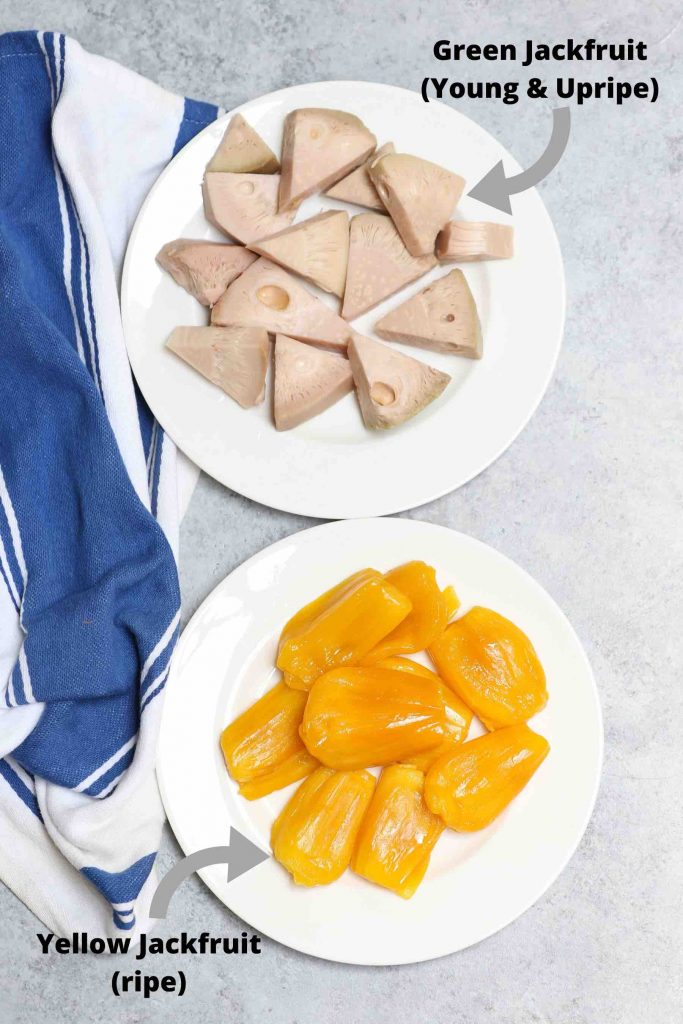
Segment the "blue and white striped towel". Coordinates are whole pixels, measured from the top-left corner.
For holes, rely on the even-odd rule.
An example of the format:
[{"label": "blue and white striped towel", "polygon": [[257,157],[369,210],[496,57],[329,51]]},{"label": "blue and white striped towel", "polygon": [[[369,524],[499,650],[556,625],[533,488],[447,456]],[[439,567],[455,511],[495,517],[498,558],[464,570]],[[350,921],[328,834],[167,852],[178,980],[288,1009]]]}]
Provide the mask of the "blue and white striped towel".
[{"label": "blue and white striped towel", "polygon": [[179,622],[179,589],[175,561],[179,516],[179,489],[190,473],[136,394],[125,352],[117,290],[126,241],[141,202],[160,171],[181,146],[218,115],[217,107],[176,97],[110,61],[85,53],[76,42],[51,32],[0,35],[0,878],[55,933],[136,934],[147,925],[146,909],[155,883],[153,867],[163,816],[153,769],[163,688]]}]

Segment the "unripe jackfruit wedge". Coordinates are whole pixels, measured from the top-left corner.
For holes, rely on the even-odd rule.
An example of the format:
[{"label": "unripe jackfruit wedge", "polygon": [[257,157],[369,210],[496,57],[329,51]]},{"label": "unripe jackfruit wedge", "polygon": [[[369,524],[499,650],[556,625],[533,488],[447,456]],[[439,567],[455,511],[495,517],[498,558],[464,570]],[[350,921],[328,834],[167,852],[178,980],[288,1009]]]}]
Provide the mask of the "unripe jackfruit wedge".
[{"label": "unripe jackfruit wedge", "polygon": [[548,699],[545,673],[531,641],[522,630],[509,620],[491,609],[476,606],[451,624],[430,644],[429,653],[440,676],[491,730],[525,721],[543,709]]},{"label": "unripe jackfruit wedge", "polygon": [[252,250],[302,277],[322,289],[340,297],[344,294],[349,250],[349,219],[346,211],[327,211],[250,245]]},{"label": "unripe jackfruit wedge", "polygon": [[205,169],[211,172],[253,173],[270,174],[279,171],[280,165],[277,158],[260,136],[240,114],[235,114],[231,119],[219,147]]},{"label": "unripe jackfruit wedge", "polygon": [[297,884],[308,886],[328,884],[339,878],[350,864],[360,827],[375,788],[375,779],[367,771],[337,772],[320,767],[301,784],[274,823],[271,832],[271,845],[274,856],[290,873]]},{"label": "unripe jackfruit wedge", "polygon": [[320,414],[353,389],[353,378],[348,360],[338,354],[324,351],[282,335],[276,335],[275,346],[274,417],[276,430],[288,430]]},{"label": "unripe jackfruit wedge", "polygon": [[434,255],[415,257],[410,255],[392,221],[387,215],[372,213],[364,213],[354,217],[351,222],[349,256],[342,314],[345,319],[351,320],[359,316],[433,268],[438,263]]},{"label": "unripe jackfruit wedge", "polygon": [[174,280],[204,305],[211,306],[217,301],[232,281],[256,259],[255,255],[241,246],[187,239],[178,239],[164,245],[157,255],[156,259],[160,266],[172,275]]},{"label": "unripe jackfruit wedge", "polygon": [[449,375],[366,337],[354,333],[348,347],[348,354],[363,418],[366,426],[372,429],[388,429],[399,425],[414,416],[439,396],[450,382]]},{"label": "unripe jackfruit wedge", "polygon": [[374,185],[391,216],[409,252],[415,256],[433,254],[437,236],[452,215],[465,187],[464,179],[440,166],[412,155],[395,153],[382,156],[371,162],[369,172]]},{"label": "unripe jackfruit wedge", "polygon": [[318,763],[307,751],[299,735],[299,731],[307,696],[292,689],[280,682],[224,729],[221,738],[221,748],[229,774],[240,785],[240,793],[248,799],[255,799],[302,779],[318,767]]},{"label": "unripe jackfruit wedge", "polygon": [[206,172],[202,187],[205,216],[208,220],[228,236],[246,244],[275,233],[290,225],[294,217],[294,211],[277,212],[277,201],[279,182],[279,175],[243,174],[216,172]]},{"label": "unripe jackfruit wedge", "polygon": [[370,163],[389,153],[395,153],[394,143],[387,143],[379,149],[363,164],[357,168],[327,191],[326,195],[331,198],[376,210],[384,212],[385,207],[370,177],[369,170]]},{"label": "unripe jackfruit wedge", "polygon": [[449,737],[450,719],[445,700],[447,689],[441,682],[416,674],[371,666],[366,668],[348,667],[332,669],[315,681],[309,693],[300,732],[308,751],[324,765],[339,770],[350,770],[398,762],[409,762],[413,756],[439,749]]},{"label": "unripe jackfruit wedge", "polygon": [[436,252],[438,259],[444,262],[461,262],[505,259],[513,257],[513,226],[484,222],[450,221],[440,233],[437,239]]},{"label": "unripe jackfruit wedge", "polygon": [[546,739],[522,724],[504,728],[477,738],[460,746],[437,760],[427,774],[425,784],[425,800],[430,810],[441,818],[447,826],[458,831],[471,832],[487,827],[509,804],[521,792],[551,749]]},{"label": "unripe jackfruit wedge", "polygon": [[246,409],[264,401],[267,368],[270,355],[270,345],[267,332],[260,328],[235,326],[225,327],[199,327],[185,326],[174,329],[166,343],[166,347],[177,355]]},{"label": "unripe jackfruit wedge", "polygon": [[356,663],[407,616],[411,609],[410,600],[375,570],[369,569],[356,573],[300,610],[286,624],[281,634],[278,651],[277,665],[290,685],[297,685],[308,690],[318,677],[334,667]]},{"label": "unripe jackfruit wedge", "polygon": [[383,339],[441,352],[459,355],[474,359],[482,358],[483,342],[480,323],[475,301],[462,271],[452,270],[391,311],[377,322],[374,330]]},{"label": "unripe jackfruit wedge", "polygon": [[261,257],[231,284],[212,310],[212,324],[239,324],[262,327],[272,334],[280,333],[296,339],[345,353],[352,332],[347,323],[283,269]]},{"label": "unripe jackfruit wedge", "polygon": [[304,198],[317,191],[323,191],[363,163],[376,149],[376,139],[359,118],[346,112],[323,108],[303,108],[292,111],[285,119],[282,152],[282,167],[279,200],[279,210],[296,209]]},{"label": "unripe jackfruit wedge", "polygon": [[384,768],[362,823],[351,865],[355,872],[368,880],[391,890],[407,900],[415,893],[427,869],[432,851],[445,826],[442,820],[430,811],[424,800],[424,773],[412,766],[392,765]]}]

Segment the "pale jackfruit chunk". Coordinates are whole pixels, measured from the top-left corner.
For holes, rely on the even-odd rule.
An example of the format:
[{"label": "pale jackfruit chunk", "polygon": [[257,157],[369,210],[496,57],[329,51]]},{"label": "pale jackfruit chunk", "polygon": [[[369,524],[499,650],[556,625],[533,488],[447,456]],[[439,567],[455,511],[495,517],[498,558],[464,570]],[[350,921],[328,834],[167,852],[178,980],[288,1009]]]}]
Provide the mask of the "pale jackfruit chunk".
[{"label": "pale jackfruit chunk", "polygon": [[280,165],[276,156],[259,135],[240,114],[236,114],[231,119],[224,135],[214,155],[207,165],[206,170],[212,172],[252,173],[271,174],[279,171]]},{"label": "pale jackfruit chunk", "polygon": [[279,204],[280,210],[298,207],[302,200],[316,191],[323,191],[363,163],[376,149],[376,138],[356,116],[342,111],[323,108],[302,108],[288,113],[284,126]]},{"label": "pale jackfruit chunk", "polygon": [[481,358],[483,343],[480,323],[475,302],[462,271],[454,270],[432,283],[382,318],[376,324],[375,331],[382,338],[440,352],[457,354],[475,359]]},{"label": "pale jackfruit chunk", "polygon": [[385,207],[370,177],[369,170],[370,164],[384,155],[396,152],[393,143],[387,143],[379,149],[362,165],[357,168],[327,191],[326,195],[332,198],[376,210],[385,211]]},{"label": "pale jackfruit chunk", "polygon": [[417,414],[441,394],[451,380],[450,376],[411,357],[406,356],[372,339],[354,334],[348,348],[349,359],[365,425],[372,429],[386,429],[399,425]]},{"label": "pale jackfruit chunk", "polygon": [[433,254],[438,233],[448,221],[465,187],[464,179],[440,166],[412,155],[402,154],[389,154],[372,161],[369,170],[371,178],[410,253],[415,256]]},{"label": "pale jackfruit chunk", "polygon": [[210,381],[218,386],[243,407],[247,408],[262,403],[265,395],[265,384],[270,348],[267,332],[263,329],[250,327],[199,327],[185,326],[175,328],[166,343],[167,347]]},{"label": "pale jackfruit chunk", "polygon": [[211,306],[217,301],[231,282],[257,258],[242,246],[187,239],[177,239],[163,246],[156,258],[160,266],[172,275],[173,279],[204,305]]},{"label": "pale jackfruit chunk", "polygon": [[268,238],[262,239],[250,246],[253,251],[272,260],[287,269],[296,273],[326,291],[341,297],[344,293],[349,247],[349,215],[343,211],[327,211],[286,229]]},{"label": "pale jackfruit chunk", "polygon": [[233,323],[261,327],[274,334],[278,333],[345,353],[351,330],[347,323],[304,287],[291,275],[262,256],[232,283],[212,310],[212,323],[221,325]]},{"label": "pale jackfruit chunk", "polygon": [[450,221],[440,233],[437,239],[436,252],[439,260],[457,262],[512,258],[513,253],[513,226],[488,222]]},{"label": "pale jackfruit chunk", "polygon": [[290,225],[294,217],[294,211],[277,213],[277,200],[279,185],[279,175],[244,174],[217,172],[206,173],[203,184],[203,197],[205,214],[208,220],[229,236],[245,244],[275,233]]},{"label": "pale jackfruit chunk", "polygon": [[348,270],[342,312],[343,317],[350,320],[356,318],[434,267],[438,263],[434,256],[413,257],[407,250],[391,219],[386,214],[364,213],[354,217],[351,222]]},{"label": "pale jackfruit chunk", "polygon": [[324,351],[282,335],[277,335],[275,342],[274,418],[277,430],[288,430],[320,414],[353,389],[353,377],[348,360],[337,354]]}]

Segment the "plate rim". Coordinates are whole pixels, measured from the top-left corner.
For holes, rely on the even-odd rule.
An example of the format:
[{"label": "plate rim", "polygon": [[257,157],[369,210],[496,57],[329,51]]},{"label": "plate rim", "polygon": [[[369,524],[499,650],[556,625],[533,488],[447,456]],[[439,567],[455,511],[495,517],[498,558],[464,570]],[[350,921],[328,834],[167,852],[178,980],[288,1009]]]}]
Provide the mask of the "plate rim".
[{"label": "plate rim", "polygon": [[[181,444],[175,439],[173,425],[158,420],[164,431],[178,448],[196,465],[223,486],[264,507],[317,519],[346,519],[350,520],[389,516],[422,507],[460,489],[491,467],[517,440],[537,411],[548,390],[556,369],[563,342],[566,319],[567,295],[566,277],[560,242],[552,219],[538,190],[535,186],[527,191],[535,195],[549,230],[549,240],[555,251],[559,268],[556,336],[553,356],[539,385],[533,401],[513,434],[493,449],[488,457],[475,468],[467,471],[455,481],[436,483],[426,492],[408,501],[382,503],[382,495],[377,495],[372,505],[355,511],[347,509],[341,514],[322,508],[306,508],[294,500],[282,499],[275,504],[254,492],[251,486],[237,488],[216,477],[201,465],[201,453],[193,443]],[[148,398],[148,390],[141,382],[136,371],[136,358],[128,341],[126,309],[131,286],[133,252],[142,228],[144,217],[162,183],[172,174],[176,164],[199,139],[253,104],[267,103],[299,91],[324,86],[329,88],[370,87],[390,95],[405,94],[413,100],[420,97],[416,91],[388,83],[371,82],[355,79],[334,79],[328,81],[304,82],[278,89],[247,100],[220,115],[192,138],[169,162],[153,184],[137,214],[126,248],[121,278],[120,301],[127,356],[137,385],[156,419],[157,414]],[[502,151],[502,156],[513,170],[521,170],[519,163],[498,138],[467,114],[438,99],[432,103],[451,111],[488,135]]]},{"label": "plate rim", "polygon": [[[579,636],[564,611],[551,595],[524,567],[492,545],[462,531],[424,520],[392,517],[387,521],[431,530],[447,536],[454,535],[475,547],[490,551],[524,577],[526,581],[552,605],[568,631],[583,662],[595,712],[595,724],[598,738],[596,765],[590,796],[574,841],[564,854],[550,881],[543,880],[531,896],[493,929],[477,935],[464,945],[434,953],[430,952],[423,956],[394,957],[389,961],[357,956],[353,957],[328,956],[301,942],[289,942],[269,934],[268,930],[252,925],[228,904],[214,881],[211,868],[201,869],[197,873],[204,883],[230,913],[274,942],[303,954],[325,961],[372,967],[395,966],[422,963],[459,953],[500,932],[525,914],[557,883],[582,841],[594,812],[600,788],[604,764],[604,722],[599,691],[591,663]],[[171,661],[167,687],[175,686],[179,660],[178,653],[189,640],[193,624],[215,598],[216,593],[238,572],[246,572],[262,558],[297,539],[315,532],[362,528],[365,523],[377,523],[380,517],[365,517],[361,519],[340,520],[314,525],[287,535],[265,547],[234,567],[207,595],[189,619],[178,639]],[[157,781],[167,820],[184,855],[195,851],[188,850],[181,837],[181,829],[164,776],[159,741],[155,763]],[[163,732],[166,707],[164,702],[159,738]]]}]

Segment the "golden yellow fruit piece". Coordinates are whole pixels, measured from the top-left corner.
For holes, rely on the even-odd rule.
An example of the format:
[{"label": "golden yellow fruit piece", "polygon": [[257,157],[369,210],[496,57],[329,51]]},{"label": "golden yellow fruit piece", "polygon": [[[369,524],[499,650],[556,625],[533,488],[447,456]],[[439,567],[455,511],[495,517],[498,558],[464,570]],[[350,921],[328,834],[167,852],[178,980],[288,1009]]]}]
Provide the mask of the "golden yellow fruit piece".
[{"label": "golden yellow fruit piece", "polygon": [[328,884],[340,877],[350,863],[361,822],[369,804],[375,787],[375,779],[367,771],[336,772],[326,768],[318,768],[296,791],[272,826],[271,843],[274,856],[290,873],[297,884],[308,886]]},{"label": "golden yellow fruit piece", "polygon": [[326,766],[340,770],[349,770],[407,760],[422,752],[435,750],[448,738],[450,728],[449,713],[444,698],[448,691],[435,676],[431,680],[418,674],[372,666],[364,668],[341,668],[327,673],[314,684],[310,692],[300,732],[308,751]]},{"label": "golden yellow fruit piece", "polygon": [[309,689],[319,676],[337,666],[357,663],[405,618],[411,610],[411,603],[406,596],[375,570],[367,569],[356,573],[303,608],[285,625],[280,639],[277,666],[284,672],[287,684],[300,689]]},{"label": "golden yellow fruit piece", "polygon": [[440,679],[434,672],[422,665],[408,658],[396,656],[383,659],[373,667],[385,668],[406,672],[432,680],[441,687],[441,694],[445,705],[448,724],[448,736],[439,746],[434,749],[415,754],[405,760],[425,773],[436,759],[466,739],[473,715],[471,711]]},{"label": "golden yellow fruit piece", "polygon": [[546,739],[535,733],[523,723],[498,729],[464,744],[436,761],[427,774],[425,785],[425,800],[430,810],[441,817],[448,826],[458,831],[469,832],[485,828],[499,815],[522,790],[551,749]]},{"label": "golden yellow fruit piece", "polygon": [[393,765],[384,768],[361,827],[352,863],[353,870],[366,879],[391,890],[407,899],[415,893],[426,871],[433,847],[444,829],[444,822],[429,810],[423,798],[424,776],[420,770],[406,765]]},{"label": "golden yellow fruit piece", "polygon": [[240,793],[248,799],[254,799],[302,779],[316,768],[319,763],[307,752],[299,733],[307,695],[291,689],[281,681],[227,727],[221,735],[221,747],[229,774],[240,785]]},{"label": "golden yellow fruit piece", "polygon": [[448,621],[452,599],[450,595],[446,598],[438,586],[434,568],[421,561],[411,561],[395,568],[385,574],[385,579],[405,595],[412,604],[411,612],[362,659],[362,664],[368,665],[390,656],[415,653],[428,647],[444,629]]},{"label": "golden yellow fruit piece", "polygon": [[528,720],[546,705],[547,694],[545,673],[529,638],[507,618],[487,608],[475,607],[450,625],[430,646],[429,653],[441,677],[490,730]]}]

